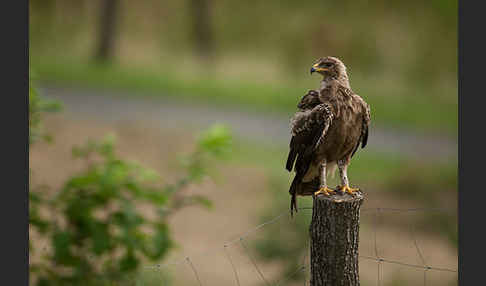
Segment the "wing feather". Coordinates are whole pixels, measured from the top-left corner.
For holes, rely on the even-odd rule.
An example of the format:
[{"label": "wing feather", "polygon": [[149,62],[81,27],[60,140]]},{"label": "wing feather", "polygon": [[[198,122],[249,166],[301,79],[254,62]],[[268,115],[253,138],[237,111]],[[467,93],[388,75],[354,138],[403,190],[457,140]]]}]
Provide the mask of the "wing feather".
[{"label": "wing feather", "polygon": [[363,130],[362,135],[363,133],[362,139],[362,143],[361,147],[364,148],[367,144],[369,131],[369,127],[371,119],[371,117],[370,113],[371,113],[369,105],[365,103],[365,114],[363,120]]},{"label": "wing feather", "polygon": [[361,148],[365,148],[366,144],[367,146],[369,132],[370,116],[370,106],[360,97],[356,95],[357,99],[358,98],[363,111],[362,112],[362,123],[360,136],[354,149],[350,157],[354,156],[355,153],[361,144]]},{"label": "wing feather", "polygon": [[290,144],[290,150],[286,166],[287,170],[291,171],[295,160],[295,168],[296,174],[289,190],[289,192],[292,196],[291,201],[291,215],[294,209],[297,211],[297,205],[296,196],[302,179],[308,170],[312,160],[315,151],[318,146],[323,143],[327,131],[332,122],[333,114],[329,104],[323,103],[315,107],[311,110],[304,111],[296,113],[291,122],[292,138]]},{"label": "wing feather", "polygon": [[319,92],[315,90],[309,90],[302,98],[300,102],[298,103],[297,108],[303,111],[304,110],[308,110],[312,109],[319,104],[320,104],[319,96]]}]

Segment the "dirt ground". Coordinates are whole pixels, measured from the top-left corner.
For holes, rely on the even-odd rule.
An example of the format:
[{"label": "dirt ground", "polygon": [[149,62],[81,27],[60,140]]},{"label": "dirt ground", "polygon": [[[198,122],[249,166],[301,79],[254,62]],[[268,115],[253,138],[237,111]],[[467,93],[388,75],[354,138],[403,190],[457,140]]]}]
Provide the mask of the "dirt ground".
[{"label": "dirt ground", "polygon": [[[219,180],[215,182],[209,179],[200,186],[191,188],[187,191],[205,195],[213,201],[214,207],[211,211],[196,206],[184,209],[171,218],[170,225],[177,246],[161,264],[173,262],[179,263],[165,268],[173,274],[175,285],[198,285],[194,271],[185,257],[190,257],[190,261],[203,285],[236,285],[235,276],[228,258],[228,253],[235,266],[241,285],[264,285],[262,280],[241,244],[237,242],[228,246],[225,251],[224,243],[235,238],[256,226],[260,210],[272,203],[267,188],[267,177],[263,168],[255,166],[242,166],[227,163],[219,169]],[[87,138],[99,139],[109,132],[117,135],[117,152],[125,158],[137,161],[160,172],[165,180],[172,181],[180,170],[177,166],[177,155],[190,151],[195,141],[193,132],[164,128],[135,121],[112,121],[100,122],[99,120],[74,118],[63,114],[46,117],[45,125],[48,130],[55,130],[55,140],[52,144],[38,143],[30,149],[30,166],[33,172],[32,180],[37,184],[47,184],[55,189],[60,187],[66,178],[83,167],[83,163],[72,160],[71,153],[72,146],[84,143]],[[376,228],[378,252],[381,257],[410,264],[423,265],[418,253],[409,229],[394,228],[384,224]],[[417,233],[415,237],[426,263],[431,266],[446,268],[457,269],[457,252],[445,238]],[[424,285],[424,271],[420,269],[383,263],[380,269],[380,285]],[[360,241],[360,255],[375,256],[373,218],[371,214],[362,213],[363,220]],[[377,285],[378,262],[363,259],[359,262],[362,285]],[[437,272],[429,269],[426,273],[426,285],[456,285],[457,273]],[[273,284],[281,267],[276,264],[269,265],[256,261],[265,278]],[[244,239],[250,241],[259,235],[257,231]],[[280,219],[285,220],[289,218],[286,213]],[[145,271],[158,271],[147,267]],[[386,220],[389,216],[385,214],[382,220]],[[281,195],[288,195],[284,190]],[[400,205],[399,201],[392,205]]]}]

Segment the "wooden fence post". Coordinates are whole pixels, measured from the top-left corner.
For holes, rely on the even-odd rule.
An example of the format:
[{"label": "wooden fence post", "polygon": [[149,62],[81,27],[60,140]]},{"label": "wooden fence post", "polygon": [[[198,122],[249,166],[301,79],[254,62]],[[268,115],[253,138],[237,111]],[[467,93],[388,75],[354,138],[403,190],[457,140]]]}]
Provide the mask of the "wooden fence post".
[{"label": "wooden fence post", "polygon": [[362,193],[357,193],[354,197],[347,194],[335,194],[329,197],[321,195],[314,197],[312,219],[310,226],[310,261],[311,275],[310,286],[355,286],[360,285],[359,279],[358,258],[359,230],[360,208],[363,201],[363,197]]}]

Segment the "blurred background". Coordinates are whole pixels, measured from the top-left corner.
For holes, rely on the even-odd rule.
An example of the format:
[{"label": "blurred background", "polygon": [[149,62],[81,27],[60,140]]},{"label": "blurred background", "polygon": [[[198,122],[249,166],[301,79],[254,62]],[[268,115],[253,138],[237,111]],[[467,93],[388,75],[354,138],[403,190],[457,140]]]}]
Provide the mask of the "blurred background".
[{"label": "blurred background", "polygon": [[[371,105],[372,123],[368,147],[356,154],[349,170],[351,184],[362,188],[366,194],[361,229],[360,254],[376,257],[374,245],[376,236],[379,256],[405,263],[457,270],[457,1],[307,1],[137,0],[30,0],[30,42],[31,91],[30,202],[31,281],[43,285],[199,285],[237,285],[237,280],[243,285],[265,285],[252,262],[252,258],[271,285],[301,285],[308,280],[307,270],[294,273],[308,258],[307,237],[311,211],[302,211],[293,220],[288,217],[289,198],[288,189],[292,176],[284,168],[290,138],[288,121],[296,110],[296,104],[309,89],[318,89],[320,76],[309,76],[309,68],[319,56],[337,56],[346,64],[352,88]],[[365,260],[360,260],[361,285],[422,285],[457,285],[457,273],[435,271]],[[245,244],[222,245],[284,212],[284,216],[245,237]],[[420,211],[372,212],[373,208],[427,209]],[[311,207],[312,198],[301,198],[298,206]]]}]

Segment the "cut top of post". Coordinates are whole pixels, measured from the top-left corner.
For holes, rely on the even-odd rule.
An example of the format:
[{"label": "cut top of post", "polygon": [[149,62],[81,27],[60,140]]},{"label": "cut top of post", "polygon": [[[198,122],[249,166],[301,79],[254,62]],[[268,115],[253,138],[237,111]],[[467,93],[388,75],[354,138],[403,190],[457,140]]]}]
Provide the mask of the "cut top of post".
[{"label": "cut top of post", "polygon": [[342,203],[340,202],[350,203],[360,201],[364,199],[363,193],[360,191],[356,192],[352,195],[351,195],[347,193],[342,193],[338,191],[337,191],[329,196],[326,196],[321,194],[316,196],[315,199],[319,200],[320,201],[326,201],[336,203]]}]

